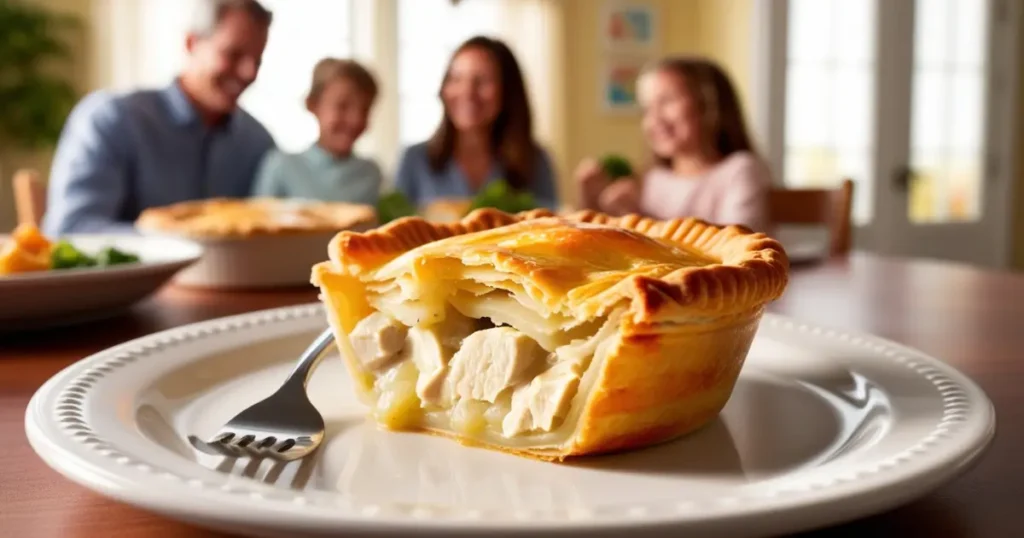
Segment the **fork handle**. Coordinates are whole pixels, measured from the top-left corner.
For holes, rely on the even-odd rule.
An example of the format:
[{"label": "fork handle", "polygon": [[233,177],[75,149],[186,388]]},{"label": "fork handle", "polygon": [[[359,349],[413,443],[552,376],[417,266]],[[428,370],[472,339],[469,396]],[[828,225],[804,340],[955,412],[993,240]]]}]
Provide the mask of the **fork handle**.
[{"label": "fork handle", "polygon": [[320,363],[325,356],[328,349],[334,342],[334,336],[332,331],[329,327],[321,333],[305,350],[300,357],[298,362],[286,381],[284,385],[291,385],[295,383],[300,383],[305,387],[313,371]]}]

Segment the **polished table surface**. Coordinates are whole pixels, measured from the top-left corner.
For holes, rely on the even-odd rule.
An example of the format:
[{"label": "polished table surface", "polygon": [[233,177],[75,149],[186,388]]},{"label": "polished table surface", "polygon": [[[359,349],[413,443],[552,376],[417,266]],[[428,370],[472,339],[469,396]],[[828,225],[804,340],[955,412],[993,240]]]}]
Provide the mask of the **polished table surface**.
[{"label": "polished table surface", "polygon": [[[1003,538],[1024,535],[1024,303],[1024,276],[943,263],[882,258],[858,253],[849,259],[795,268],[786,295],[770,307],[772,311],[839,328],[874,333],[942,358],[976,380],[994,402],[998,421],[996,439],[980,463],[960,477],[923,498],[892,511],[836,527],[807,533],[808,537],[898,536]],[[121,317],[71,328],[13,335],[0,334],[0,537],[150,537],[221,536],[108,500],[68,481],[44,465],[27,444],[24,432],[24,412],[30,397],[43,382],[69,364],[92,353],[136,337],[175,326],[236,313],[315,301],[315,292],[307,289],[265,292],[208,292],[168,287]]]}]

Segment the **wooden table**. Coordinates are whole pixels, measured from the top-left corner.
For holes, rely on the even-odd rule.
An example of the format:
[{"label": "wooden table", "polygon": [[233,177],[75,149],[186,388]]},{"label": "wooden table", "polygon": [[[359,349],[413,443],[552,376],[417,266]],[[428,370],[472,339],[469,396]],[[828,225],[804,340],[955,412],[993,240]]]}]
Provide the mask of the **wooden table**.
[{"label": "wooden table", "polygon": [[[771,307],[774,311],[836,327],[871,332],[939,356],[975,379],[995,403],[999,425],[996,439],[983,460],[968,473],[925,498],[890,512],[806,535],[815,537],[894,536],[1006,538],[1024,533],[1024,389],[1024,276],[932,262],[885,259],[857,254],[849,260],[796,268],[786,296]],[[0,537],[30,538],[220,536],[108,500],[66,480],[45,466],[29,447],[23,430],[24,411],[33,392],[48,378],[73,361],[128,339],[182,324],[258,309],[315,301],[314,291],[211,293],[169,287],[120,318],[59,331],[0,336]]]}]

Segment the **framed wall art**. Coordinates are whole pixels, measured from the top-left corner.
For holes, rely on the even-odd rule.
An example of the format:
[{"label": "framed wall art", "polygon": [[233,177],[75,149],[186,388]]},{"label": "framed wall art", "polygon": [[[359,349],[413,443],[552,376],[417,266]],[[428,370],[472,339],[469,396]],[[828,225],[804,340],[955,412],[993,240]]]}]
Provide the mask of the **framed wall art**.
[{"label": "framed wall art", "polygon": [[603,110],[607,112],[634,112],[638,110],[637,93],[636,83],[641,71],[648,62],[648,56],[634,56],[608,55],[604,60],[601,73],[601,99]]},{"label": "framed wall art", "polygon": [[614,53],[645,53],[652,54],[657,52],[659,41],[658,17],[655,8],[651,3],[638,0],[606,0],[601,19],[600,36],[606,51]]}]

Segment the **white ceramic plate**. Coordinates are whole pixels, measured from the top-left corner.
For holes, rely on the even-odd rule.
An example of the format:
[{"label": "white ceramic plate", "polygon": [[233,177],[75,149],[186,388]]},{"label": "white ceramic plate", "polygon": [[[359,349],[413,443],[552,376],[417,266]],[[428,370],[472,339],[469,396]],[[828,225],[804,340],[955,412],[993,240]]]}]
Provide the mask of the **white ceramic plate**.
[{"label": "white ceramic plate", "polygon": [[178,328],[123,344],[76,363],[47,382],[33,398],[26,412],[26,434],[37,453],[59,473],[102,494],[176,518],[231,532],[265,536],[398,534],[449,536],[462,533],[542,536],[556,530],[571,536],[619,535],[642,536],[760,536],[807,529],[877,512],[915,498],[964,471],[983,451],[995,432],[992,404],[974,383],[940,361],[873,337],[853,335],[766,314],[734,394],[720,419],[689,437],[645,450],[563,464],[550,464],[464,446],[444,439],[417,434],[381,432],[366,421],[339,358],[328,356],[310,384],[312,402],[325,414],[329,433],[320,451],[307,461],[278,464],[209,457],[195,453],[184,439],[187,434],[210,435],[229,417],[275,388],[290,368],[291,361],[326,324],[319,305],[252,313]]},{"label": "white ceramic plate", "polygon": [[[156,291],[176,273],[199,259],[203,249],[194,242],[171,238],[143,237],[135,235],[66,235],[71,243],[86,253],[93,254],[108,246],[138,255],[141,262],[101,268],[89,268],[46,271],[0,276],[0,331],[11,331],[65,325],[114,315]],[[0,243],[6,241],[6,237],[1,237]]]}]

